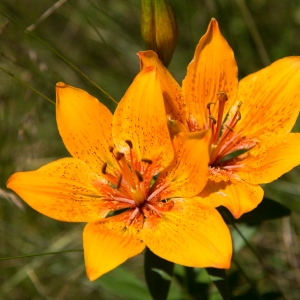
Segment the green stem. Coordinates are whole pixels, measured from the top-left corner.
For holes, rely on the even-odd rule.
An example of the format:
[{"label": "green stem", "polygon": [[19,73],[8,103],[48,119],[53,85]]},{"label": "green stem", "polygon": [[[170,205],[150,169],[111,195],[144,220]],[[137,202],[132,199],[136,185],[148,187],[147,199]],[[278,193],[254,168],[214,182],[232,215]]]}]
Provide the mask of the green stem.
[{"label": "green stem", "polygon": [[232,216],[228,216],[230,215],[226,212],[224,213],[225,221],[226,221],[233,226],[233,227],[244,241],[246,245],[257,259],[262,269],[263,269],[270,281],[278,291],[281,295],[282,299],[287,300],[287,299],[284,294],[277,282],[273,279],[272,274],[266,266],[263,260],[260,256],[255,249],[244,236],[237,226],[236,227],[235,221]]},{"label": "green stem", "polygon": [[251,279],[249,277],[238,261],[236,259],[232,259],[232,260],[235,264],[238,269],[243,275],[246,280],[250,286],[252,291],[254,291],[255,294],[257,298],[257,300],[263,300],[263,298],[259,293],[256,286],[256,283]]}]

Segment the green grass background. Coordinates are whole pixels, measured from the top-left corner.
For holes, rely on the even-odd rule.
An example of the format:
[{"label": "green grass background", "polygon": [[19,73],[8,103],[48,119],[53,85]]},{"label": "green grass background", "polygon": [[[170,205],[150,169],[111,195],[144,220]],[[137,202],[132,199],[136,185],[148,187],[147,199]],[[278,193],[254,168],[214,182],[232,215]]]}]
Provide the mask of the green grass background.
[{"label": "green grass background", "polygon": [[[139,70],[139,63],[135,53],[144,49],[139,26],[140,0],[74,0],[70,1],[2,0],[0,4],[0,252],[1,258],[82,249],[81,234],[84,224],[66,223],[55,221],[35,212],[10,191],[6,190],[6,182],[9,176],[16,171],[33,170],[46,163],[68,155],[58,133],[55,118],[55,106],[26,86],[27,84],[55,102],[54,86],[59,80],[86,90],[114,111],[116,105],[94,85],[71,66],[72,64],[119,101]],[[177,17],[179,30],[179,41],[169,69],[179,82],[184,78],[187,65],[192,58],[195,47],[199,39],[205,32],[210,19],[214,17],[218,20],[221,31],[235,52],[240,79],[282,57],[300,54],[300,2],[295,0],[216,0],[170,0]],[[233,299],[300,299],[300,246],[299,242],[300,182],[299,167],[264,188],[267,195],[292,209],[291,217],[264,222],[259,226],[240,226],[241,230],[256,251],[256,256],[233,229],[236,250],[230,272],[230,285]],[[143,276],[143,255],[131,259],[120,267],[92,283],[86,279],[82,251],[41,256],[0,260],[0,299],[138,299],[150,299]],[[176,267],[177,279],[173,280],[169,299],[221,299],[204,270],[194,270],[193,285],[179,280],[181,274],[187,278],[184,268]],[[53,49],[62,55],[70,64],[56,54]],[[300,131],[297,124],[294,131]],[[45,12],[49,12],[49,16],[45,18]]]}]

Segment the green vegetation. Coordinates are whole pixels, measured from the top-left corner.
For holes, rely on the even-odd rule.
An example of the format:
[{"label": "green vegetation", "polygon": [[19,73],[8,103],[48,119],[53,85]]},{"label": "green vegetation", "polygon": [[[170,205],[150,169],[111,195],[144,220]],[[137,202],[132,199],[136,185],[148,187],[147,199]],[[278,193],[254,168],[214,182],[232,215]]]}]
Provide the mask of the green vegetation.
[{"label": "green vegetation", "polygon": [[[113,111],[117,105],[102,90],[118,102],[140,68],[136,52],[144,49],[139,22],[140,0],[54,0],[32,1],[2,0],[0,4],[0,223],[0,258],[9,258],[0,260],[0,299],[73,299],[145,300],[151,299],[143,275],[143,254],[132,259],[93,283],[86,278],[82,252],[81,235],[84,224],[63,223],[48,218],[34,211],[14,194],[6,188],[6,179],[16,171],[33,170],[51,161],[68,155],[57,130],[54,105],[50,102],[55,100],[55,84],[60,81],[84,89],[96,97]],[[181,83],[198,40],[205,32],[210,19],[214,17],[218,20],[221,31],[235,52],[241,78],[264,67],[281,57],[300,54],[300,2],[293,0],[280,1],[254,0],[170,0],[177,17],[179,33],[178,44],[169,68],[176,79]],[[300,199],[300,171],[298,167],[271,184],[265,186],[266,196],[291,209],[291,216],[249,225],[242,223],[231,225],[235,246],[232,268],[228,273],[229,285],[233,299],[299,299],[300,287]],[[207,274],[205,270],[193,269],[176,266],[168,299],[222,299],[212,282],[217,278]],[[299,121],[293,131],[300,131]],[[280,211],[280,207],[272,207],[272,211]],[[33,254],[37,256],[21,257]],[[281,210],[286,214],[289,210]],[[275,217],[282,216],[279,212]]]}]

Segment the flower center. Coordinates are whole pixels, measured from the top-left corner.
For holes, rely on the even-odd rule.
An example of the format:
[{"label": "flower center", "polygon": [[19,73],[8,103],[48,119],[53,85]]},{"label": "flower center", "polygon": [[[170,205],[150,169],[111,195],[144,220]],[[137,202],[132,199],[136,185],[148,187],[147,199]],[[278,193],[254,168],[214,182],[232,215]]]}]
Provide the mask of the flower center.
[{"label": "flower center", "polygon": [[126,142],[129,147],[130,152],[125,154],[115,150],[113,146],[109,148],[118,168],[113,171],[113,174],[107,171],[108,165],[104,163],[101,170],[105,180],[94,182],[94,186],[99,189],[100,192],[103,196],[103,201],[106,201],[108,209],[112,211],[113,215],[118,211],[122,212],[127,209],[126,217],[128,215],[126,223],[129,225],[142,215],[147,216],[153,214],[160,216],[162,211],[165,211],[171,209],[172,205],[171,201],[161,201],[160,194],[168,185],[164,184],[159,186],[153,185],[155,169],[155,164],[151,159],[145,158],[139,160],[133,148],[132,141],[126,140]]},{"label": "flower center", "polygon": [[[210,143],[210,159],[209,166],[216,166],[223,162],[224,157],[230,154],[235,151],[235,135],[234,130],[238,122],[241,118],[240,108],[243,102],[240,102],[229,111],[228,115],[224,118],[225,106],[228,99],[228,95],[224,92],[221,91],[217,93],[217,102],[210,102],[207,104],[208,116],[207,125],[205,129],[211,128],[212,136]],[[190,131],[195,131],[202,130],[198,126],[196,121],[193,116],[190,116],[188,124]],[[211,108],[212,105],[218,105],[217,117],[213,116]]]},{"label": "flower center", "polygon": [[130,149],[129,154],[125,155],[124,153],[119,152],[115,152],[113,146],[109,149],[113,156],[115,161],[119,168],[116,183],[113,182],[113,184],[117,190],[125,192],[125,194],[129,195],[131,199],[133,199],[137,206],[140,207],[146,200],[150,185],[150,180],[152,176],[150,170],[151,170],[152,160],[146,158],[144,159],[138,160],[133,148],[132,142],[128,140],[124,141],[126,142]]}]

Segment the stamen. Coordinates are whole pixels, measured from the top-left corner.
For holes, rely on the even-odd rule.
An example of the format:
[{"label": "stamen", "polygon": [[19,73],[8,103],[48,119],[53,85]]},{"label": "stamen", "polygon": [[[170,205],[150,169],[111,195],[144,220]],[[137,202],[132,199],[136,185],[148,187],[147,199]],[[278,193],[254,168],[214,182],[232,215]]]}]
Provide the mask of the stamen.
[{"label": "stamen", "polygon": [[131,141],[129,140],[125,140],[125,141],[128,145],[130,149],[130,162],[131,168],[135,167],[133,165],[133,152],[132,148],[133,150],[133,145]]},{"label": "stamen", "polygon": [[122,179],[122,175],[120,175],[117,182],[116,188],[119,189],[121,186]]},{"label": "stamen", "polygon": [[161,217],[161,212],[156,209],[155,207],[150,204],[147,203],[146,205],[150,210],[154,211],[157,215]]},{"label": "stamen", "polygon": [[208,113],[209,111],[209,116],[211,116],[211,110],[210,109],[211,105],[215,105],[215,102],[209,102],[207,105]]},{"label": "stamen", "polygon": [[127,143],[131,150],[133,147],[133,145],[131,141],[129,140],[125,140],[125,143]]},{"label": "stamen", "polygon": [[115,197],[114,195],[113,200],[113,201],[117,201],[130,204],[133,205],[135,205],[136,204],[134,200],[129,199],[122,197]]},{"label": "stamen", "polygon": [[229,127],[234,128],[239,120],[241,120],[241,117],[240,108],[243,103],[241,102],[239,102],[238,106],[237,104],[237,109],[229,125]]},{"label": "stamen", "polygon": [[103,165],[101,170],[103,174],[106,174],[107,163],[105,162]]},{"label": "stamen", "polygon": [[141,161],[151,165],[153,161],[149,159],[145,158],[142,158]]},{"label": "stamen", "polygon": [[[151,201],[154,198],[159,194],[165,189],[169,187],[170,183],[168,182],[165,183],[159,187],[156,186],[154,189],[154,190],[149,196],[147,199],[147,202]],[[154,185],[153,185],[151,189],[153,189]]]},{"label": "stamen", "polygon": [[120,152],[117,152],[116,154],[116,158],[119,162],[124,156],[124,153]]},{"label": "stamen", "polygon": [[[223,156],[224,153],[229,153],[229,149],[235,146],[233,143],[228,144],[228,142],[232,137],[234,134],[234,129],[236,125],[241,118],[240,107],[244,103],[240,102],[237,104],[237,108],[234,114],[234,115],[228,125],[224,124],[222,125],[228,129],[224,134],[224,131],[218,142],[217,146],[214,150],[213,153],[210,158],[210,165],[217,163]],[[227,148],[225,149],[224,150],[224,146],[227,142],[228,146],[225,146]]]},{"label": "stamen", "polygon": [[134,211],[132,213],[128,219],[126,223],[127,226],[129,226],[138,214],[139,214],[140,210],[137,206]]},{"label": "stamen", "polygon": [[227,125],[225,123],[224,125],[229,131],[233,131],[233,129]]},{"label": "stamen", "polygon": [[143,182],[143,178],[141,174],[141,173],[136,170],[135,169],[135,173],[137,177],[140,182]]},{"label": "stamen", "polygon": [[114,149],[114,147],[113,146],[109,146],[109,151],[112,153]]},{"label": "stamen", "polygon": [[213,102],[209,102],[207,105],[207,107],[209,110],[211,105],[215,105],[217,103]]},{"label": "stamen", "polygon": [[209,120],[210,118],[213,122],[213,124],[216,124],[217,122],[215,118],[211,115],[209,115]]}]

